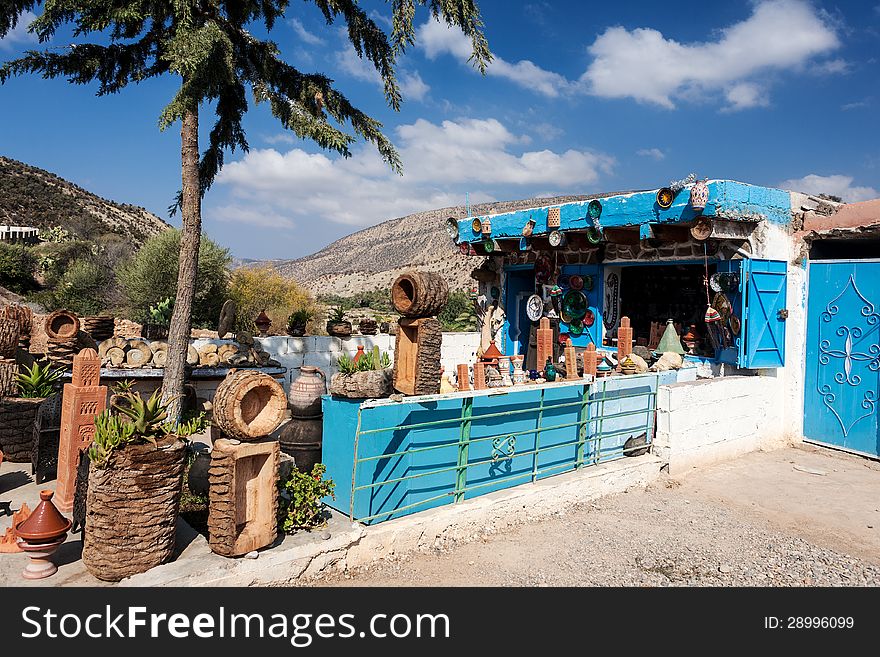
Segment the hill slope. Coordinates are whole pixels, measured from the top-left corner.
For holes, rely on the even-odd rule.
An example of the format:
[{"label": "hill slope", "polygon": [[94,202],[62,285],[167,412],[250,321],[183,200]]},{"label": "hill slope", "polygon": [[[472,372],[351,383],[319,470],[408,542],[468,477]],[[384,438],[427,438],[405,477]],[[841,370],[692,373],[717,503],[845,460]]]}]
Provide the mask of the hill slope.
[{"label": "hill slope", "polygon": [[129,239],[135,247],[139,242],[166,229],[170,226],[160,218],[141,207],[106,200],[74,184],[47,171],[15,160],[0,156],[0,224],[6,224],[44,228],[60,226],[84,240],[95,241],[105,234],[115,234]]},{"label": "hill slope", "polygon": [[[444,274],[452,289],[463,289],[471,286],[470,271],[479,264],[480,259],[461,255],[455,249],[446,233],[445,222],[448,217],[464,218],[467,214],[464,205],[417,213],[387,221],[340,239],[314,254],[295,260],[280,260],[268,261],[284,275],[299,282],[315,294],[335,294],[346,296],[362,291],[388,287],[395,277],[406,269],[414,267]],[[586,199],[591,196],[565,196],[475,205],[471,207],[471,215],[477,215]]]}]

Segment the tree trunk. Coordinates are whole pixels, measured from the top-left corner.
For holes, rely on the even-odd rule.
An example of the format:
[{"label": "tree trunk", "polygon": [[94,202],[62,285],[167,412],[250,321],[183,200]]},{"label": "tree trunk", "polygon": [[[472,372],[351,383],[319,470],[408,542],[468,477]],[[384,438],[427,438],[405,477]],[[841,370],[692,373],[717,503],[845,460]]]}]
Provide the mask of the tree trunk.
[{"label": "tree trunk", "polygon": [[177,288],[177,293],[169,330],[167,360],[163,380],[163,400],[169,404],[169,419],[179,422],[181,406],[180,401],[184,391],[185,370],[191,327],[191,311],[195,290],[201,229],[198,131],[198,108],[192,108],[184,113],[181,130],[182,184],[182,227]]}]

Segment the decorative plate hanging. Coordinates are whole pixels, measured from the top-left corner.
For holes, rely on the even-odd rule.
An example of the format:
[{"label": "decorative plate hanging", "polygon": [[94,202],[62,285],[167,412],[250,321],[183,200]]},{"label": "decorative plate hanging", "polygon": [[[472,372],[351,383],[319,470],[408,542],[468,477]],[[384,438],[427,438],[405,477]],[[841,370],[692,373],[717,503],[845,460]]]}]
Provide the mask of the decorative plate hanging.
[{"label": "decorative plate hanging", "polygon": [[540,296],[536,294],[532,294],[528,299],[526,303],[526,313],[530,321],[539,321],[543,315],[544,303]]},{"label": "decorative plate hanging", "polygon": [[462,242],[458,244],[459,250],[462,255],[477,255],[473,249],[471,244],[467,242]]},{"label": "decorative plate hanging", "polygon": [[729,322],[731,330],[734,336],[739,336],[741,328],[741,323],[739,318],[735,315],[731,314],[729,318]]},{"label": "decorative plate hanging", "polygon": [[558,342],[562,345],[566,345],[567,341],[569,338],[569,334],[565,332],[560,332],[558,338]]},{"label": "decorative plate hanging", "polygon": [[594,279],[592,275],[585,275],[581,278],[583,278],[583,289],[587,291],[592,291],[594,284]]},{"label": "decorative plate hanging", "polygon": [[712,291],[717,292],[721,292],[723,288],[721,284],[721,274],[716,272],[717,273],[712,274],[709,280],[709,285]]},{"label": "decorative plate hanging", "polygon": [[482,243],[483,248],[487,254],[496,251],[496,244],[494,240],[490,239],[484,239]]},{"label": "decorative plate hanging", "polygon": [[564,245],[565,241],[565,237],[564,234],[557,230],[553,230],[548,236],[548,241],[551,247],[557,248]]},{"label": "decorative plate hanging", "polygon": [[563,311],[573,320],[579,320],[583,319],[588,309],[588,302],[587,298],[581,291],[575,290],[571,290],[563,296],[562,305]]},{"label": "decorative plate hanging", "polygon": [[592,327],[595,322],[595,314],[591,309],[587,309],[584,316],[583,321],[583,325],[587,327]]},{"label": "decorative plate hanging", "polygon": [[583,326],[580,320],[573,320],[569,325],[569,334],[576,337],[582,335],[583,331]]},{"label": "decorative plate hanging", "polygon": [[446,229],[447,233],[454,243],[458,244],[459,240],[459,229],[458,222],[454,217],[449,217],[446,222]]},{"label": "decorative plate hanging", "polygon": [[710,219],[701,215],[695,218],[692,226],[690,232],[693,238],[699,241],[704,241],[710,237],[712,230],[712,224]]},{"label": "decorative plate hanging", "polygon": [[550,258],[546,255],[542,255],[537,258],[535,265],[535,274],[536,282],[542,284],[548,281],[552,274],[553,266]]},{"label": "decorative plate hanging", "polygon": [[591,219],[599,219],[601,215],[602,211],[602,205],[600,201],[594,199],[589,202],[588,207],[588,214]]},{"label": "decorative plate hanging", "polygon": [[698,211],[702,211],[705,207],[708,200],[709,192],[706,180],[697,180],[691,189],[690,196],[690,203],[693,208]]},{"label": "decorative plate hanging", "polygon": [[560,312],[560,318],[563,322],[567,324],[571,324],[574,320],[566,311],[563,307]]},{"label": "decorative plate hanging", "polygon": [[671,207],[675,198],[674,192],[669,187],[664,187],[657,192],[656,199],[657,205],[662,209],[667,209]]},{"label": "decorative plate hanging", "polygon": [[598,244],[602,241],[602,236],[601,231],[594,227],[590,227],[586,229],[586,237],[589,242],[594,245]]},{"label": "decorative plate hanging", "polygon": [[475,233],[481,233],[482,229],[482,223],[479,218],[474,218],[471,223],[472,227],[472,231]]},{"label": "decorative plate hanging", "polygon": [[572,290],[582,290],[584,287],[584,280],[582,276],[578,275],[571,275],[569,278],[569,285]]},{"label": "decorative plate hanging", "polygon": [[719,293],[714,296],[712,307],[717,310],[723,321],[726,321],[728,317],[732,314],[732,306],[727,296],[723,293]]}]

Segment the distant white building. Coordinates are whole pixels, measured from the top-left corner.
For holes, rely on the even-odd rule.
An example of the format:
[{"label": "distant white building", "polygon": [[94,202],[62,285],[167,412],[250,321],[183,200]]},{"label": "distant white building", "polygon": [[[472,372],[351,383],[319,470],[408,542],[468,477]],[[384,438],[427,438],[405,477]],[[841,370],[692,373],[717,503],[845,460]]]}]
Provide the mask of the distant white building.
[{"label": "distant white building", "polygon": [[4,225],[0,225],[0,242],[19,243],[33,243],[38,241],[39,229],[34,227],[27,227]]}]

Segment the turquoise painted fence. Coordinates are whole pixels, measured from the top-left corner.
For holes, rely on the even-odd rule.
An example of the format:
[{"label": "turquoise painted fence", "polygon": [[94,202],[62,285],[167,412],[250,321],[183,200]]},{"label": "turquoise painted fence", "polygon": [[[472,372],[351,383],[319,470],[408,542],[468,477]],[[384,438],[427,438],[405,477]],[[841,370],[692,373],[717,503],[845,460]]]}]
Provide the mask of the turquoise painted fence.
[{"label": "turquoise painted fence", "polygon": [[337,483],[336,500],[326,500],[328,505],[364,523],[374,523],[402,516],[626,456],[624,445],[628,439],[644,435],[648,445],[653,437],[658,383],[675,381],[674,372],[602,379],[589,383],[581,381],[404,399],[401,403],[382,400],[364,402],[324,397],[324,461],[329,476]]}]

